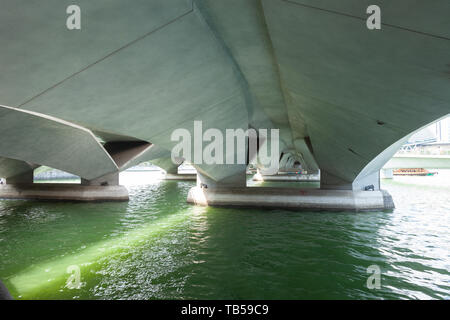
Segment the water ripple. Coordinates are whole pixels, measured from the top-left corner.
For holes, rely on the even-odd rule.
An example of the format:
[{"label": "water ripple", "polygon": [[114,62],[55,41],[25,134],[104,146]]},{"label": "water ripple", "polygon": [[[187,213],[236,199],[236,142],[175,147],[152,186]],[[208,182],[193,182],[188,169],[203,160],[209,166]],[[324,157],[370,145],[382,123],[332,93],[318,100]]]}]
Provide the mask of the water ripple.
[{"label": "water ripple", "polygon": [[[11,289],[16,298],[20,298],[21,286],[32,286],[18,280],[30,279],[37,290],[29,292],[29,298],[96,299],[379,299],[450,299],[450,191],[450,186],[436,187],[435,180],[404,180],[384,181],[384,186],[394,197],[397,209],[391,212],[345,213],[316,213],[275,210],[205,208],[190,206],[184,201],[192,182],[156,181],[146,182],[143,176],[138,184],[129,183],[130,203],[71,204],[27,201],[0,201],[0,278],[10,285],[15,282],[19,287]],[[48,279],[57,277],[55,269],[59,267],[58,275],[62,276],[67,265],[82,262],[82,288],[73,290],[66,289],[64,278],[49,285]],[[377,265],[381,270],[381,289],[367,289],[367,267]]]}]

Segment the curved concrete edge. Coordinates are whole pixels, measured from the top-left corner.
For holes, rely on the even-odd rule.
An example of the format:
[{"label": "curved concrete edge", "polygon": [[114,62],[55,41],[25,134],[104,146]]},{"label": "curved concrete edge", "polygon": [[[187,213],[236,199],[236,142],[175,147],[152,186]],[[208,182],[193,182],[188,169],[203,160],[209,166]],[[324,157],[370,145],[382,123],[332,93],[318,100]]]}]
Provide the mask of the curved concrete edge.
[{"label": "curved concrete edge", "polygon": [[76,124],[45,114],[33,111],[0,105],[0,111],[2,122],[0,129],[0,136],[10,137],[0,140],[0,152],[2,157],[47,166],[77,175],[89,180],[97,178],[118,171],[118,167],[114,160],[90,130]]},{"label": "curved concrete edge", "polygon": [[163,180],[183,180],[196,181],[197,179],[197,175],[195,174],[173,174],[167,173],[163,176]]},{"label": "curved concrete edge", "polygon": [[305,189],[287,188],[273,188],[257,187],[235,188],[226,188],[204,189],[197,186],[190,189],[187,199],[188,203],[205,206],[229,206],[246,207],[269,208],[293,209],[319,211],[356,211],[391,210],[395,208],[392,198],[386,191],[362,191],[340,190]]},{"label": "curved concrete edge", "polygon": [[70,201],[129,201],[128,190],[123,186],[97,186],[73,184],[41,184],[39,183],[30,185],[26,184],[22,185],[18,184],[12,185],[0,185],[0,199],[24,199],[47,200]]}]

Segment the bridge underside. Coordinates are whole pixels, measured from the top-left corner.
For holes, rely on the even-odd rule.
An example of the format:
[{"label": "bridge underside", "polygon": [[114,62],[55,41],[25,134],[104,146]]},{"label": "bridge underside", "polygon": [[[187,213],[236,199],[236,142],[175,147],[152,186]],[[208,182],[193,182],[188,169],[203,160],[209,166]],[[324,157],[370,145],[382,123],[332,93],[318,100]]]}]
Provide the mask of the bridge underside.
[{"label": "bridge underside", "polygon": [[[371,3],[365,0],[323,1],[299,0],[172,0],[136,0],[131,3],[124,0],[76,1],[81,9],[82,29],[69,31],[65,27],[65,11],[71,0],[47,0],[32,2],[22,0],[3,0],[0,21],[3,32],[0,37],[0,103],[6,107],[0,107],[0,176],[17,183],[36,166],[45,165],[79,175],[86,185],[118,184],[110,176],[140,162],[154,160],[172,172],[176,166],[167,163],[175,143],[170,134],[181,127],[194,133],[194,120],[202,121],[203,129],[276,129],[280,130],[280,156],[288,154],[292,163],[298,162],[304,171],[321,174],[321,190],[344,190],[355,193],[379,192],[379,170],[412,132],[450,113],[449,66],[450,38],[449,1],[437,0],[431,4],[417,0],[377,1],[382,10],[382,29],[371,31],[366,28],[366,9]],[[207,185],[209,195],[217,189],[245,187],[246,165],[196,164],[200,183]],[[420,11],[420,16],[407,13]],[[375,191],[363,191],[371,186]]]}]

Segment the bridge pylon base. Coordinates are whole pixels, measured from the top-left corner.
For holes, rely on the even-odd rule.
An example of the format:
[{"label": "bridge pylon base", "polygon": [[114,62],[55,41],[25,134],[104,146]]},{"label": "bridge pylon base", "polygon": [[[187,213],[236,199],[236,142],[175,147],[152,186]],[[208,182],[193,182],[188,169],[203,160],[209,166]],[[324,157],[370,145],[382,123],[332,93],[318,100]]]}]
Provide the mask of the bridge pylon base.
[{"label": "bridge pylon base", "polygon": [[197,186],[190,189],[187,199],[187,202],[198,205],[209,206],[241,207],[272,208],[288,209],[308,211],[370,211],[391,210],[395,208],[392,198],[385,190],[371,191],[333,190],[311,189],[285,188],[255,187],[223,188],[202,188]]},{"label": "bridge pylon base", "polygon": [[37,183],[33,184],[4,184],[0,185],[0,199],[25,199],[46,200],[69,201],[129,201],[128,191],[125,187],[120,185],[108,186],[86,185],[76,184],[54,183]]}]

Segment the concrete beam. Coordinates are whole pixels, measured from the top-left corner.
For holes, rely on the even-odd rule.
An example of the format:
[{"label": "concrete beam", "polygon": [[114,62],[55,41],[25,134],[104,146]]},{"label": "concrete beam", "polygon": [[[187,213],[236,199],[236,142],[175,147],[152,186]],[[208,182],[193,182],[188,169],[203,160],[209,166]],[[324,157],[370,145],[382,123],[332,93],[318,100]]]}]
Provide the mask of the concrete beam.
[{"label": "concrete beam", "polygon": [[[259,0],[249,0],[245,1],[239,0],[215,1],[194,0],[195,4],[216,36],[233,58],[237,70],[245,79],[250,101],[249,114],[249,125],[255,128],[278,128],[280,132],[280,138],[287,146],[292,147],[292,130],[288,115],[282,84],[276,59],[273,51],[272,44],[264,16],[263,9]],[[297,130],[301,122],[301,119],[296,119]]]},{"label": "concrete beam", "polygon": [[82,127],[47,115],[6,106],[0,106],[0,116],[1,120],[0,131],[0,156],[4,157],[47,166],[65,171],[87,179],[93,179],[118,170],[114,161],[90,131]]}]

